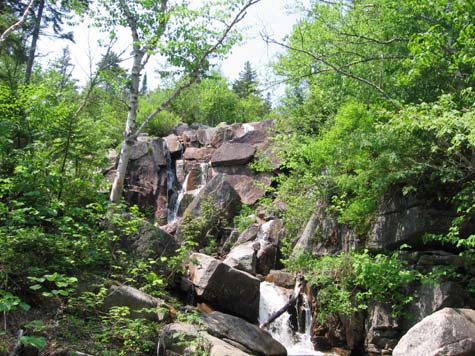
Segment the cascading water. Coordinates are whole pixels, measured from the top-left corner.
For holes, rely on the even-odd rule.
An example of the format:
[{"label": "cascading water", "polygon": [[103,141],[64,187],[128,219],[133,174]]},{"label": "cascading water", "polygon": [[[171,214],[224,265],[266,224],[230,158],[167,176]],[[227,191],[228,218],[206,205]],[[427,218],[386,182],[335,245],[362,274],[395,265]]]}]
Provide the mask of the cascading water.
[{"label": "cascading water", "polygon": [[[309,305],[305,295],[303,297],[304,301],[303,306],[305,309],[305,323],[304,327],[298,327],[298,329],[303,329],[301,333],[294,331],[291,325],[291,315],[287,312],[284,313],[266,328],[275,339],[285,346],[288,352],[288,356],[318,356],[329,355],[314,350],[310,337],[311,319],[311,314]],[[288,297],[281,288],[272,283],[266,282],[260,283],[260,296],[259,319],[259,323],[263,323],[269,319],[272,315],[286,304]]]}]

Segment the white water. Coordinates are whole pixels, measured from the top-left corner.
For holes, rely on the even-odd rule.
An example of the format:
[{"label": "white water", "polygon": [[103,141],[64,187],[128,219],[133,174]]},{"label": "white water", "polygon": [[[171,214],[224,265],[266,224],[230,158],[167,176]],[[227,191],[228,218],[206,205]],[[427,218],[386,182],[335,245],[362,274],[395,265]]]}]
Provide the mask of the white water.
[{"label": "white water", "polygon": [[[306,314],[305,323],[305,333],[294,332],[291,327],[290,322],[290,315],[287,311],[283,314],[266,328],[275,339],[285,346],[289,356],[322,356],[326,354],[314,350],[310,337],[311,319],[311,314],[309,306],[305,296],[304,297],[304,302]],[[260,296],[259,319],[259,324],[268,320],[272,314],[284,306],[288,300],[288,295],[285,294],[282,289],[269,282],[262,282],[260,285]]]}]

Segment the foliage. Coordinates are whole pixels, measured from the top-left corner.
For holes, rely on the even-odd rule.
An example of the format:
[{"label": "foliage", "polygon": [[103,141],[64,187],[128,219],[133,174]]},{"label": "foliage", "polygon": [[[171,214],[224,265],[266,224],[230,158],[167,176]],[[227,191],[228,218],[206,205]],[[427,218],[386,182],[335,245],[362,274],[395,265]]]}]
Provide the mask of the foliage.
[{"label": "foliage", "polygon": [[401,315],[406,305],[412,300],[412,296],[407,294],[407,287],[413,282],[422,279],[421,273],[406,268],[406,264],[399,257],[397,251],[390,255],[380,254],[372,255],[366,250],[360,253],[346,254],[341,254],[337,256],[312,257],[307,254],[302,254],[288,265],[292,270],[303,272],[308,282],[317,287],[317,315],[320,323],[324,323],[327,317],[331,315],[350,315],[359,309],[367,309],[369,301],[378,301],[389,305],[394,315]]},{"label": "foliage", "polygon": [[233,219],[233,223],[234,227],[238,229],[239,232],[242,232],[250,225],[255,221],[255,215],[254,217],[255,210],[250,207],[251,206],[246,205],[242,205],[239,214],[234,217]]}]

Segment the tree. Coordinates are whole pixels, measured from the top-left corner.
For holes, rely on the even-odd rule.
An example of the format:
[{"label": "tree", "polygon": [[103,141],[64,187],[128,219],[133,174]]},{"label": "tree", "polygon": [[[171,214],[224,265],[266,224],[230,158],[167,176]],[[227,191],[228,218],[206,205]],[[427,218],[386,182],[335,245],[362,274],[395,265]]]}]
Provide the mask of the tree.
[{"label": "tree", "polygon": [[243,98],[249,97],[251,95],[259,95],[258,87],[257,74],[252,67],[250,62],[246,61],[244,65],[244,69],[239,74],[239,78],[234,82],[232,87],[234,92],[240,97]]},{"label": "tree", "polygon": [[[238,39],[234,28],[244,17],[247,9],[261,0],[243,0],[236,2],[226,2],[206,3],[200,10],[187,9],[186,3],[171,4],[166,0],[161,0],[157,2],[139,1],[132,2],[123,0],[116,2],[104,0],[100,2],[111,15],[106,19],[109,26],[124,25],[130,30],[133,44],[133,63],[130,75],[129,97],[128,101],[129,109],[126,122],[123,141],[116,174],[111,191],[110,200],[118,203],[122,194],[123,184],[132,146],[138,136],[144,128],[156,115],[167,107],[182,91],[191,86],[210,66],[210,59],[223,56]],[[153,111],[147,116],[142,124],[137,128],[137,120],[139,89],[142,70],[153,53],[159,53],[165,56],[170,64],[176,67],[186,78],[180,86]]]}]

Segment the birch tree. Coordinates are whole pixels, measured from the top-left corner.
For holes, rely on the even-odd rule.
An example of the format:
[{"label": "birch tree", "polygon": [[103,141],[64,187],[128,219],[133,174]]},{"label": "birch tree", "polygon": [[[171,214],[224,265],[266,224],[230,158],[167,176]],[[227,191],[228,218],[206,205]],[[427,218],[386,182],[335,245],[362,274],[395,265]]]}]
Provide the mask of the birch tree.
[{"label": "birch tree", "polygon": [[[244,17],[249,8],[261,0],[241,0],[237,1],[221,0],[208,1],[199,7],[191,7],[190,1],[180,0],[161,0],[157,1],[141,0],[116,0],[100,0],[100,9],[96,11],[95,16],[103,26],[111,31],[118,26],[125,26],[129,31],[131,36],[133,65],[130,71],[129,86],[128,111],[116,175],[111,189],[110,200],[115,203],[120,202],[131,149],[138,136],[155,116],[169,106],[178,95],[201,77],[211,66],[213,61],[223,57],[240,38],[236,26]],[[137,120],[139,89],[143,70],[151,56],[156,54],[166,59],[171,74],[182,77],[181,83],[174,92],[147,116],[141,125],[137,128]],[[165,73],[167,68],[161,68],[160,72]]]}]

